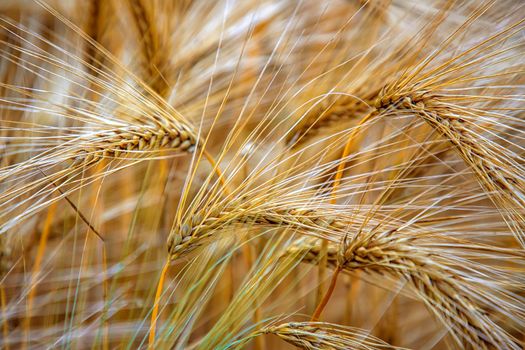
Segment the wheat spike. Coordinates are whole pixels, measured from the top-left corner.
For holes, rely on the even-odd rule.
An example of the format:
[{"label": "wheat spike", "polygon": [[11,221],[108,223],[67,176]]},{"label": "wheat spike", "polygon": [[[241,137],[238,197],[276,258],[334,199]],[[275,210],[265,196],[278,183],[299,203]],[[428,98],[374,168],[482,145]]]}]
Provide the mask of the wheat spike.
[{"label": "wheat spike", "polygon": [[[343,271],[351,272],[360,270],[381,275],[389,275],[406,281],[415,293],[450,330],[459,346],[470,346],[481,349],[489,349],[493,347],[500,349],[518,349],[515,340],[491,319],[490,315],[479,303],[484,300],[483,293],[476,291],[480,288],[461,275],[461,267],[452,268],[447,261],[439,256],[440,253],[433,253],[418,245],[418,238],[390,231],[378,234],[362,234],[350,240],[347,244],[338,246],[333,244],[329,246],[327,263],[333,267],[341,266]],[[289,248],[287,254],[296,255],[302,251],[303,260],[315,264],[320,262],[320,246],[314,242],[303,242]],[[504,299],[499,301],[489,300],[491,308],[508,301]],[[466,249],[475,249],[475,246],[464,245]],[[480,247],[481,251],[487,249]]]},{"label": "wheat spike", "polygon": [[336,350],[351,349],[373,350],[376,349],[402,349],[397,347],[392,346],[362,330],[355,328],[342,326],[320,322],[290,322],[267,328],[261,332],[275,335],[298,348],[307,350],[322,349],[332,349]]},{"label": "wheat spike", "polygon": [[519,163],[521,157],[516,158],[511,154],[507,156],[496,156],[497,149],[492,141],[481,138],[469,126],[475,124],[468,121],[476,115],[467,109],[448,104],[440,101],[441,97],[423,91],[406,95],[387,93],[376,101],[375,108],[377,115],[408,111],[413,112],[424,120],[455,147],[456,151],[467,164],[472,167],[482,187],[488,192],[491,197],[495,197],[494,201],[502,211],[502,215],[507,215],[515,219],[511,227],[515,232],[517,240],[524,246],[525,241],[522,235],[523,229],[523,214],[519,208],[525,207],[525,183],[520,173],[522,167]]},{"label": "wheat spike", "polygon": [[167,243],[169,254],[173,260],[209,242],[219,231],[238,224],[255,225],[263,227],[288,227],[312,235],[322,236],[329,232],[338,232],[342,235],[349,224],[343,220],[338,220],[324,212],[320,212],[313,209],[304,208],[265,210],[265,211],[245,209],[241,206],[232,205],[221,210],[206,211],[194,214],[189,220],[172,230]]},{"label": "wheat spike", "polygon": [[[104,158],[118,157],[126,154],[132,154],[136,152],[151,152],[165,148],[183,152],[192,152],[196,146],[196,141],[195,137],[183,127],[179,127],[167,129],[161,128],[149,128],[145,127],[137,128],[121,129],[108,133],[103,133],[96,135],[100,141],[100,145],[95,147],[82,149],[77,154],[72,157],[74,160],[74,165],[80,165],[85,166],[90,165]],[[90,139],[91,143],[94,139]]]}]

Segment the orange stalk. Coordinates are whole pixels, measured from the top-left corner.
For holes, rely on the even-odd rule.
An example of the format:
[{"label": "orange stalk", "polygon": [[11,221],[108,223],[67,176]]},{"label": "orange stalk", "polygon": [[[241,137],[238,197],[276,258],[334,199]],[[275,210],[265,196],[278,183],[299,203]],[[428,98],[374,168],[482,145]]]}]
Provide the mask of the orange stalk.
[{"label": "orange stalk", "polygon": [[0,299],[2,310],[2,317],[3,321],[2,328],[2,333],[5,340],[5,350],[9,350],[9,345],[8,340],[7,342],[9,332],[6,312],[7,304],[6,296],[4,286],[0,286]]},{"label": "orange stalk", "polygon": [[337,281],[338,276],[342,268],[338,266],[334,272],[327,291],[319,304],[316,309],[310,320],[312,322],[318,322],[322,313],[329,301],[335,289]]},{"label": "orange stalk", "polygon": [[154,301],[154,305],[152,313],[150,325],[150,329],[148,343],[148,347],[153,350],[153,345],[155,341],[156,330],[157,320],[159,310],[160,300],[166,275],[169,267],[170,262],[168,257],[165,263],[160,275],[158,284],[157,285],[156,293]]},{"label": "orange stalk", "polygon": [[[328,240],[323,239],[321,247],[321,257],[318,278],[319,282],[318,295],[318,305],[311,319],[313,319],[319,309],[318,317],[326,305],[322,305],[323,303],[327,303],[333,291],[329,288],[335,288],[335,283],[334,278],[337,279],[339,272],[334,272],[330,286],[322,299],[321,297],[322,293],[324,277],[326,273],[327,260]],[[376,114],[372,113],[369,113],[362,119],[350,134],[348,140],[345,145],[341,158],[341,162],[338,166],[334,179],[330,204],[336,204],[337,200],[337,190],[341,182],[346,164],[345,158],[349,155],[353,145],[353,141],[360,127]]]}]

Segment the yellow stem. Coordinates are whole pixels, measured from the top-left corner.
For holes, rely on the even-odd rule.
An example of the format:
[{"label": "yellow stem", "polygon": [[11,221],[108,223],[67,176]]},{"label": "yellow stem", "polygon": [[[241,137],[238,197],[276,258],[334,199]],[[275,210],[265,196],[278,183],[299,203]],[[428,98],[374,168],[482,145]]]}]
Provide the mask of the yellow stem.
[{"label": "yellow stem", "polygon": [[337,278],[342,268],[338,266],[334,271],[328,289],[323,298],[317,307],[315,311],[310,320],[312,322],[318,322],[322,313],[329,301],[329,300],[335,289],[337,281]]},{"label": "yellow stem", "polygon": [[[330,201],[331,204],[336,204],[337,200],[337,190],[341,182],[346,164],[345,158],[349,155],[352,148],[354,139],[361,126],[375,115],[373,112],[368,114],[357,124],[355,128],[350,134],[340,159],[341,159],[336,172],[332,189],[332,193]],[[318,286],[317,302],[318,306],[316,312],[324,301],[328,302],[329,297],[333,291],[328,290],[322,299],[321,296],[323,294],[323,283],[326,272],[327,260],[328,241],[323,239],[321,247],[321,257],[318,278],[319,288]],[[331,278],[337,278],[338,272]],[[330,283],[335,285],[335,280]],[[324,307],[322,305],[321,312]]]},{"label": "yellow stem", "polygon": [[167,258],[163,268],[160,275],[159,281],[157,287],[151,319],[150,326],[150,330],[148,344],[148,349],[153,349],[153,345],[155,341],[155,337],[157,320],[160,302],[160,299],[162,294],[165,277],[167,273],[169,266],[170,260]]},{"label": "yellow stem", "polygon": [[349,155],[353,145],[353,141],[357,133],[362,125],[375,115],[374,113],[369,113],[362,119],[351,133],[346,144],[342,154],[341,159],[342,160],[338,166],[334,179],[334,185],[333,183],[332,193],[331,204],[335,204],[337,200],[337,190],[340,184],[344,171],[346,164],[345,158]]},{"label": "yellow stem", "polygon": [[3,285],[2,285],[0,289],[0,299],[2,310],[2,316],[3,322],[2,326],[3,336],[5,340],[4,347],[5,350],[9,350],[8,334],[9,334],[8,322],[6,313],[7,303],[5,289]]},{"label": "yellow stem", "polygon": [[319,305],[324,295],[324,291],[325,279],[327,268],[328,257],[327,253],[328,249],[328,240],[322,239],[321,245],[319,265],[318,274],[318,285],[316,299],[316,305]]}]

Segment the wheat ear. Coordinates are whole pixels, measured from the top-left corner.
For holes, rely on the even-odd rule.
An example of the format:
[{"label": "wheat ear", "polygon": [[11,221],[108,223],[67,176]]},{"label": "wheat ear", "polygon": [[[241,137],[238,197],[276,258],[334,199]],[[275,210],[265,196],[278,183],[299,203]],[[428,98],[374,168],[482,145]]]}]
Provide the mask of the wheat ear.
[{"label": "wheat ear", "polygon": [[[489,349],[493,347],[500,349],[518,349],[517,345],[505,331],[493,321],[489,316],[468,293],[476,293],[474,287],[462,285],[463,278],[445,264],[438,263],[437,254],[418,247],[416,238],[408,236],[400,236],[392,231],[377,235],[369,234],[358,235],[346,245],[330,245],[327,251],[328,265],[346,272],[365,271],[400,278],[408,283],[411,289],[450,330],[456,341],[461,345],[469,344],[478,349]],[[286,254],[297,255],[298,250],[303,251],[303,260],[310,263],[317,264],[321,261],[321,247],[314,242],[304,242],[291,247]]]},{"label": "wheat ear", "polygon": [[[75,164],[89,165],[95,163],[104,158],[117,158],[122,155],[140,152],[150,152],[157,151],[161,149],[171,149],[182,152],[192,152],[196,146],[196,136],[185,127],[181,125],[175,125],[170,127],[138,127],[115,130],[97,134],[95,139],[91,138],[84,142],[93,144],[92,145],[78,151],[72,158]],[[96,142],[93,140],[101,140]]]},{"label": "wheat ear", "polygon": [[468,125],[467,119],[471,117],[468,110],[440,101],[443,97],[424,92],[408,94],[388,94],[378,99],[375,106],[377,115],[394,111],[415,113],[452,144],[458,154],[473,170],[480,184],[504,215],[508,215],[515,220],[510,226],[521,245],[525,247],[525,239],[523,235],[523,221],[522,210],[525,206],[525,183],[519,173],[520,166],[511,156],[495,157],[496,152],[493,145],[477,135]]},{"label": "wheat ear", "polygon": [[[522,167],[512,154],[497,157],[499,153],[491,142],[479,137],[470,126],[468,120],[475,116],[475,112],[446,102],[446,96],[442,96],[426,91],[418,91],[416,87],[407,91],[399,91],[393,86],[385,86],[375,102],[373,109],[361,119],[358,126],[351,131],[341,159],[346,157],[355,138],[356,134],[360,131],[360,127],[377,118],[384,117],[395,114],[408,114],[413,113],[422,119],[453,145],[456,152],[468,166],[472,168],[480,184],[504,215],[509,215],[512,219],[509,224],[521,246],[525,246],[523,215],[522,211],[525,206],[525,182],[519,173]],[[336,174],[340,179],[345,162],[342,161]],[[338,184],[337,179],[334,184],[334,189]]]},{"label": "wheat ear", "polygon": [[222,209],[206,210],[193,214],[191,218],[172,230],[168,238],[167,246],[171,259],[175,259],[205,244],[215,236],[216,231],[240,224],[245,224],[279,228],[286,227],[294,229],[309,235],[320,237],[325,236],[327,232],[333,233],[338,232],[343,236],[348,223],[342,220],[338,220],[334,217],[313,209],[303,209],[299,208],[291,209],[286,208],[269,210],[253,210],[245,209],[240,206],[231,205]]},{"label": "wheat ear", "polygon": [[402,349],[390,345],[383,341],[371,335],[367,331],[356,328],[348,327],[322,322],[291,322],[265,328],[260,333],[275,335],[298,348],[307,350],[324,349],[342,350],[353,349],[369,350],[376,349]]}]

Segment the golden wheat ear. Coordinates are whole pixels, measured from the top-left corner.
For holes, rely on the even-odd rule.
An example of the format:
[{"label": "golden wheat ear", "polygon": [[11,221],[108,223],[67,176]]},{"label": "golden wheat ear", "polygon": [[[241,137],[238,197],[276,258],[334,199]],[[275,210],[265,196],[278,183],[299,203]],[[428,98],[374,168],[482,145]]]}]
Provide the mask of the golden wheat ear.
[{"label": "golden wheat ear", "polygon": [[[525,185],[523,178],[524,158],[520,149],[523,136],[523,124],[519,115],[523,110],[520,102],[523,96],[522,80],[523,64],[519,58],[523,55],[523,47],[518,36],[524,26],[523,20],[518,18],[515,22],[508,22],[493,34],[463,47],[458,38],[464,31],[470,29],[493,4],[474,4],[471,16],[444,40],[435,43],[435,50],[428,50],[427,45],[436,41],[439,25],[443,18],[438,15],[422,39],[423,46],[419,48],[412,46],[413,42],[406,43],[407,47],[414,47],[415,54],[401,55],[400,62],[390,57],[395,63],[388,65],[386,70],[379,66],[371,66],[370,71],[379,79],[385,78],[386,83],[377,90],[376,79],[371,82],[350,81],[344,93],[333,92],[302,116],[287,138],[287,143],[293,147],[301,145],[330,124],[354,121],[358,127],[348,127],[348,146],[356,142],[357,133],[362,133],[379,118],[385,119],[412,114],[422,119],[446,140],[452,144],[456,152],[472,170],[486,194],[495,204],[513,231],[519,243],[525,247],[524,231]],[[328,130],[324,130],[326,140],[335,138]],[[458,52],[451,55],[445,53],[454,48]],[[401,48],[390,53],[403,53]],[[503,87],[498,89],[490,86]]]},{"label": "golden wheat ear", "polygon": [[[8,32],[19,31],[21,35],[0,41],[5,45],[1,50],[15,70],[34,78],[34,86],[24,87],[9,81],[0,83],[4,95],[2,108],[5,112],[22,110],[24,114],[11,113],[9,118],[0,122],[2,132],[10,135],[10,148],[6,156],[16,160],[0,168],[0,178],[4,185],[0,197],[0,223],[3,232],[27,217],[59,199],[103,176],[138,162],[155,158],[191,153],[198,146],[198,136],[191,124],[123,66],[117,59],[72,24],[68,28],[77,40],[87,41],[106,64],[102,70],[92,66],[93,70],[77,68],[88,63],[81,55],[67,50],[66,43],[54,42],[7,18],[0,18],[0,28]],[[50,182],[65,190],[62,196],[52,196],[54,189]],[[95,170],[101,162],[105,162],[101,172]],[[44,50],[49,45],[55,50]],[[42,171],[48,175],[42,178]],[[60,19],[69,25],[65,18]]]},{"label": "golden wheat ear", "polygon": [[290,322],[266,328],[261,331],[261,333],[274,335],[300,349],[312,350],[317,349],[332,349],[336,350],[357,349],[367,350],[378,349],[403,349],[401,348],[392,346],[381,340],[371,335],[367,331],[356,328],[321,322]]},{"label": "golden wheat ear", "polygon": [[250,209],[245,203],[233,203],[221,209],[212,210],[208,209],[194,214],[188,220],[177,226],[172,230],[167,243],[169,253],[172,259],[177,259],[200,246],[208,244],[216,236],[220,236],[220,232],[239,225],[273,228],[289,228],[307,235],[321,237],[325,236],[338,237],[343,236],[349,224],[346,218],[339,218],[330,214],[326,211],[307,208],[276,208],[272,209],[254,208]]},{"label": "golden wheat ear", "polygon": [[[414,234],[391,231],[385,233],[361,234],[351,239],[344,245],[328,245],[326,262],[332,267],[350,273],[361,271],[377,276],[398,278],[406,282],[411,290],[449,330],[459,346],[471,346],[482,349],[494,348],[517,349],[516,340],[503,328],[496,321],[505,323],[501,319],[522,322],[519,310],[523,307],[523,303],[513,297],[514,286],[519,285],[521,278],[510,268],[499,268],[496,272],[494,266],[460,258],[463,253],[468,258],[474,250],[482,254],[490,254],[492,261],[505,260],[512,255],[518,261],[523,259],[523,254],[509,250],[457,242],[453,239],[446,239],[443,243],[439,243],[439,235],[428,238]],[[321,248],[317,242],[310,240],[302,240],[289,248],[285,254],[302,257],[303,261],[315,264],[323,263]],[[475,282],[478,278],[491,273],[496,284],[492,285]],[[500,304],[508,304],[507,315],[498,310]],[[447,245],[454,247],[449,255],[445,252]],[[469,271],[477,268],[477,273]]]},{"label": "golden wheat ear", "polygon": [[497,126],[499,121],[486,121],[485,125],[477,125],[475,118],[480,115],[467,109],[452,106],[447,103],[440,103],[431,98],[415,102],[408,98],[404,102],[444,137],[454,145],[456,151],[460,156],[473,170],[480,184],[500,211],[504,217],[508,218],[508,223],[521,245],[525,248],[525,239],[524,235],[525,229],[524,211],[525,207],[525,181],[523,177],[523,160],[521,155],[504,148],[497,141],[480,135],[484,132]]},{"label": "golden wheat ear", "polygon": [[[515,107],[515,98],[510,98],[505,95],[487,97],[488,102],[483,98],[468,93],[455,95],[446,89],[450,84],[452,92],[458,78],[447,77],[435,82],[417,82],[412,85],[403,81],[385,86],[378,95],[373,107],[361,119],[356,127],[352,128],[347,143],[347,147],[355,141],[357,135],[379,119],[413,115],[425,121],[436,132],[451,144],[456,152],[476,176],[482,188],[507,220],[519,243],[525,247],[524,233],[525,185],[523,174],[524,159],[520,149],[520,139],[523,135],[521,120],[512,114],[514,110],[522,111],[521,107]],[[506,115],[499,111],[511,111]],[[513,89],[520,89],[517,85]]]}]

